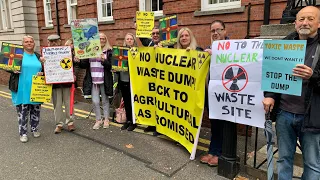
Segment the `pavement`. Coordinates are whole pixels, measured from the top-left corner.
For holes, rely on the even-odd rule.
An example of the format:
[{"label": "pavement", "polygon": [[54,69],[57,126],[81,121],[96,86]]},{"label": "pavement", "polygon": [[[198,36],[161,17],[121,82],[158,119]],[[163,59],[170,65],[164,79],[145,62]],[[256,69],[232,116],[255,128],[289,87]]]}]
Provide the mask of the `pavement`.
[{"label": "pavement", "polygon": [[[15,109],[11,101],[11,96],[7,86],[0,86],[0,127],[2,127],[2,131],[0,131],[0,180],[23,179],[31,180],[70,179],[86,179],[90,180],[111,179],[133,179],[138,180],[169,179],[189,180],[202,179],[225,180],[226,178],[217,175],[217,168],[210,167],[206,165],[199,163],[200,155],[206,152],[209,144],[210,129],[206,128],[202,128],[197,152],[195,160],[189,160],[190,155],[185,148],[163,135],[156,137],[151,134],[143,132],[144,126],[139,126],[134,132],[120,131],[121,124],[112,122],[110,128],[106,129],[92,130],[94,122],[94,113],[88,119],[87,116],[92,108],[91,104],[78,102],[75,106],[75,121],[76,131],[72,132],[64,131],[60,134],[53,133],[55,127],[52,103],[46,103],[42,105],[40,127],[41,137],[35,138],[29,133],[29,140],[26,144],[19,141],[17,115]],[[241,170],[239,175],[252,179],[257,179],[247,175],[244,171],[244,137],[239,136],[238,139],[238,154],[241,160]],[[262,135],[263,131],[260,129],[259,134],[258,149],[266,144]],[[254,138],[248,138],[248,153],[252,152],[254,148]]]}]

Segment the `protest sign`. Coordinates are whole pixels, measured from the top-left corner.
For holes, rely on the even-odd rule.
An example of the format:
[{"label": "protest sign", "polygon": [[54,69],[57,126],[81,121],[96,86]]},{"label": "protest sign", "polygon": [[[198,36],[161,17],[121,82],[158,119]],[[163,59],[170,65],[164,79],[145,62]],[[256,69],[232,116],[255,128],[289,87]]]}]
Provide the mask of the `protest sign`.
[{"label": "protest sign", "polygon": [[113,51],[112,66],[112,70],[117,71],[128,71],[128,52],[129,48],[125,47],[113,46]]},{"label": "protest sign", "polygon": [[22,45],[18,45],[10,43],[2,42],[1,48],[0,59],[0,68],[7,71],[12,71],[10,72],[16,71],[20,72],[21,68],[22,60],[24,51]]},{"label": "protest sign", "polygon": [[97,20],[96,18],[91,18],[89,19],[80,19],[72,20],[71,23],[72,39],[73,37],[75,55],[80,59],[92,58],[101,57],[102,52],[100,43],[100,39]]},{"label": "protest sign", "polygon": [[210,78],[208,94],[209,94],[209,115],[210,119],[216,119],[225,120],[257,127],[264,128],[265,114],[262,103],[263,97],[263,93],[261,90],[261,73],[263,49],[263,40],[226,40],[222,41],[215,41],[212,45],[212,51],[210,71]]},{"label": "protest sign", "polygon": [[154,12],[145,12],[137,11],[136,14],[136,37],[145,38],[150,38],[151,36],[151,32],[154,26]]},{"label": "protest sign", "polygon": [[30,97],[30,101],[33,102],[49,102],[51,101],[52,89],[52,85],[50,84],[45,84],[45,77],[43,76],[38,76],[34,75],[32,79],[32,84]]},{"label": "protest sign", "polygon": [[201,125],[204,106],[205,90],[205,81],[208,70],[210,58],[209,53],[191,50],[191,51],[164,48],[144,47],[138,48],[133,48],[129,50],[129,69],[131,82],[133,111],[133,118],[136,123],[147,125],[156,126],[157,131],[175,140],[184,146],[191,154],[191,159],[193,159],[195,154]]},{"label": "protest sign", "polygon": [[55,47],[43,47],[42,50],[42,54],[45,59],[44,68],[45,78],[46,84],[65,83],[69,83],[74,82],[73,69],[72,55],[70,46],[59,46]]},{"label": "protest sign", "polygon": [[160,28],[160,37],[162,46],[168,46],[173,45],[177,42],[178,28],[177,16],[175,14],[174,16],[166,17],[159,20]]},{"label": "protest sign", "polygon": [[264,91],[301,96],[302,86],[302,78],[298,77],[292,75],[293,68],[298,64],[304,64],[305,53],[306,49],[306,40],[264,40],[262,74],[262,78],[261,89]]}]

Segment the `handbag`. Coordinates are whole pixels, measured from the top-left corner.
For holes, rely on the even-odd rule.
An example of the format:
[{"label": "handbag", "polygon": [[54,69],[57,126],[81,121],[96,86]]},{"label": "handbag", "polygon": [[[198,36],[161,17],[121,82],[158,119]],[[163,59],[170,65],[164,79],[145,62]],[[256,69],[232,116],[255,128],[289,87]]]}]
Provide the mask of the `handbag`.
[{"label": "handbag", "polygon": [[119,108],[116,109],[116,122],[121,124],[126,123],[126,111],[125,111],[123,98],[122,97],[121,102]]}]

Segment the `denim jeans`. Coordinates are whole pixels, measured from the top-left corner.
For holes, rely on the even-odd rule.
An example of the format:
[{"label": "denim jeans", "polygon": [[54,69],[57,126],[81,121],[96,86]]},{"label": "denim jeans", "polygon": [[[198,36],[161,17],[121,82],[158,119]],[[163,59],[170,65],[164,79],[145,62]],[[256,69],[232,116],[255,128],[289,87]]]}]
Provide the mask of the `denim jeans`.
[{"label": "denim jeans", "polygon": [[92,102],[94,106],[95,116],[96,116],[96,120],[101,120],[102,118],[100,107],[100,94],[101,96],[102,105],[104,116],[104,118],[108,120],[109,116],[109,101],[108,97],[105,92],[104,84],[93,84],[92,87]]},{"label": "denim jeans", "polygon": [[276,129],[278,145],[279,153],[279,158],[277,162],[278,172],[278,180],[285,180],[292,179],[293,173],[293,169],[294,155],[296,151],[297,140],[298,138],[301,144],[304,162],[304,172],[301,180],[319,180],[320,174],[320,154],[320,134],[306,133],[301,133],[301,128],[304,117],[304,115],[291,113],[283,110],[279,110],[277,117],[276,124]]},{"label": "denim jeans", "polygon": [[211,127],[211,140],[208,153],[209,154],[217,156],[220,156],[222,151],[223,133],[223,125],[224,121],[216,119],[210,119]]}]

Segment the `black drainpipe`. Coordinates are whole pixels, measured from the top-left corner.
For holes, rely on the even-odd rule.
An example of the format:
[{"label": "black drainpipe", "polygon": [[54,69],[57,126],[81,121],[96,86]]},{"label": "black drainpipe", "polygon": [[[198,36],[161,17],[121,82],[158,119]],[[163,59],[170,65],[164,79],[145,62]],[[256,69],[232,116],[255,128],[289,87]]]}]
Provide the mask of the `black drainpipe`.
[{"label": "black drainpipe", "polygon": [[57,29],[57,35],[61,36],[60,35],[60,27],[59,16],[58,12],[59,14],[58,5],[58,0],[55,0],[55,5],[56,15]]},{"label": "black drainpipe", "polygon": [[265,0],[264,9],[264,18],[263,25],[267,25],[269,24],[270,16],[270,12],[271,0]]},{"label": "black drainpipe", "polygon": [[250,23],[251,9],[251,3],[248,4],[247,20],[247,33],[245,39],[250,39],[250,34],[249,36],[250,32]]}]

